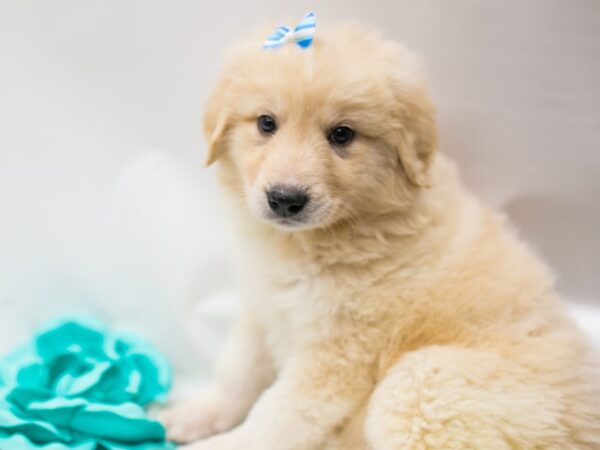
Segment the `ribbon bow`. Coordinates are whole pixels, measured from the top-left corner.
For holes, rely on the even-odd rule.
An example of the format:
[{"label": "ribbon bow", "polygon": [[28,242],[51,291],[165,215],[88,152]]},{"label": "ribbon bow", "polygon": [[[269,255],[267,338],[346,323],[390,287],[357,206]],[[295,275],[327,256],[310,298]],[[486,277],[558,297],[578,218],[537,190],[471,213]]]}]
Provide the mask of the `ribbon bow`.
[{"label": "ribbon bow", "polygon": [[278,27],[267,39],[263,45],[263,49],[274,49],[279,48],[290,42],[296,43],[299,47],[304,48],[310,47],[313,41],[316,25],[315,14],[311,12],[306,15],[295,27],[293,30],[285,26]]}]

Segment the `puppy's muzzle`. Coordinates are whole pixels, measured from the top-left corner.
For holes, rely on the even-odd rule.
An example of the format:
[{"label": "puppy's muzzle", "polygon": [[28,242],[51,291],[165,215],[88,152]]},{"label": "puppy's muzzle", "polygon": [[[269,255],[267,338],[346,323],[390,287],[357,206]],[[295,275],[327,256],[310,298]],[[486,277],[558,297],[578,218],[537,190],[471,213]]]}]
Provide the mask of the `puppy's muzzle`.
[{"label": "puppy's muzzle", "polygon": [[281,217],[286,218],[292,217],[298,215],[310,201],[310,197],[305,189],[289,186],[282,186],[278,185],[270,189],[266,193],[267,199],[270,209],[276,214]]}]

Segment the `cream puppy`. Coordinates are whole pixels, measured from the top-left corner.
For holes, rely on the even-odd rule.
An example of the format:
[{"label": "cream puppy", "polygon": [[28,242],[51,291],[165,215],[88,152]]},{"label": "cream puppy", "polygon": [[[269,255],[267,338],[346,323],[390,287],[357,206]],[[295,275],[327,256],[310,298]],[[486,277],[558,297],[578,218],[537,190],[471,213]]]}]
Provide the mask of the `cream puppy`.
[{"label": "cream puppy", "polygon": [[188,450],[298,450],[533,449],[578,450],[600,448],[600,388],[587,344],[556,297],[550,271],[507,227],[502,217],[483,206],[461,186],[454,166],[437,153],[435,116],[418,59],[406,49],[354,24],[319,29],[313,46],[304,50],[291,43],[275,50],[262,50],[260,37],[233,48],[221,80],[209,102],[205,118],[209,164],[215,162],[235,215],[247,299],[218,368],[212,390],[162,413],[170,438],[182,442],[204,439],[188,446]]}]

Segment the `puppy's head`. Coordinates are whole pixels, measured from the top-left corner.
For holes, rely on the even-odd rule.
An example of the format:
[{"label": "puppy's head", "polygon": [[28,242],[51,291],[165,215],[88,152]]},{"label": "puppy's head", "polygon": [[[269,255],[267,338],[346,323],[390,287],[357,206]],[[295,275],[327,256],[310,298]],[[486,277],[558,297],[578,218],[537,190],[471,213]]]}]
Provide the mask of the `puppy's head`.
[{"label": "puppy's head", "polygon": [[428,96],[418,60],[403,47],[355,25],[347,25],[329,29],[319,27],[313,46],[304,50],[292,44],[273,50],[261,49],[261,38],[252,39],[233,49],[222,79],[209,101],[205,117],[205,130],[209,146],[207,164],[221,159],[228,184],[245,199],[245,205],[254,217],[288,230],[323,228],[342,222],[352,223],[374,214],[386,214],[409,206],[416,191],[428,185],[428,172],[436,147],[436,131],[433,108]]}]

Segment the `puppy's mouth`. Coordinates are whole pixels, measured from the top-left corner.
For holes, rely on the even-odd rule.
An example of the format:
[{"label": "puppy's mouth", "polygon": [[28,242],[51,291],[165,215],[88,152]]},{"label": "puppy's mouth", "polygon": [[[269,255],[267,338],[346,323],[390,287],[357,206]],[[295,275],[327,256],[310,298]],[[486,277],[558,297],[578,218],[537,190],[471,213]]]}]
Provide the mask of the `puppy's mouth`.
[{"label": "puppy's mouth", "polygon": [[278,226],[289,229],[300,228],[307,226],[308,222],[307,219],[298,218],[290,219],[286,218],[270,217],[269,220]]}]

